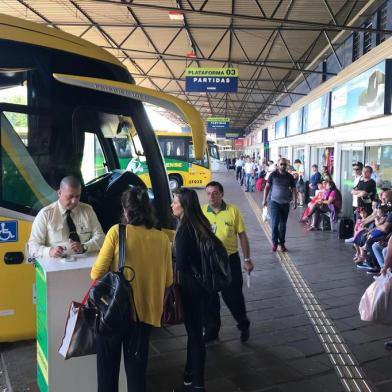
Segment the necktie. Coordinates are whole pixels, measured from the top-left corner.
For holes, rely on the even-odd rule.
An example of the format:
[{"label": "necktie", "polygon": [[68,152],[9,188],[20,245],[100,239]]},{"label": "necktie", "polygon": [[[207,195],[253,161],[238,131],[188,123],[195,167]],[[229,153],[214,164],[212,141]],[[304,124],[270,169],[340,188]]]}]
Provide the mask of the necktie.
[{"label": "necktie", "polygon": [[66,220],[69,230],[69,239],[73,241],[80,242],[80,238],[76,230],[76,227],[72,219],[71,214],[71,210],[67,210],[66,213]]}]

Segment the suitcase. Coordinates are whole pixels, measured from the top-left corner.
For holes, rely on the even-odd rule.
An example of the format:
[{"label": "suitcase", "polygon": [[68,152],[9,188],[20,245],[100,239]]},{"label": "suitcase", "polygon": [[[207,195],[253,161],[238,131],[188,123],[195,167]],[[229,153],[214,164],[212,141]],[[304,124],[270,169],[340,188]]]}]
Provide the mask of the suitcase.
[{"label": "suitcase", "polygon": [[353,236],[354,228],[354,223],[352,219],[347,217],[344,217],[339,220],[338,231],[338,238],[341,239],[348,239],[352,237]]}]

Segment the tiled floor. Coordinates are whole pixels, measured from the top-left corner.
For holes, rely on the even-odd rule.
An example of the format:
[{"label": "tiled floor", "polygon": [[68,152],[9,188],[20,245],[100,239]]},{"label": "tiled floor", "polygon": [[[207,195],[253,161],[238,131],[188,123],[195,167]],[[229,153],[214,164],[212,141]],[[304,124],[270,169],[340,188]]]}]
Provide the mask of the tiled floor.
[{"label": "tiled floor", "polygon": [[[326,353],[317,336],[276,255],[270,251],[270,246],[243,192],[231,173],[216,174],[216,179],[221,181],[225,188],[225,199],[238,205],[244,214],[256,269],[251,278],[251,288],[244,288],[251,325],[251,337],[248,343],[242,345],[233,319],[224,306],[222,310],[223,322],[219,341],[208,346],[206,373],[208,392],[258,391],[279,392],[316,392],[320,391],[332,392],[344,390]],[[356,270],[351,260],[351,249],[330,232],[306,232],[298,221],[299,211],[290,214],[287,237],[287,246],[291,259],[317,298],[328,316],[334,323],[362,368],[374,391],[392,391],[392,355],[384,350],[383,342],[392,336],[392,327],[373,325],[360,321],[357,308],[360,297],[373,278]],[[152,336],[148,374],[149,392],[169,392],[173,386],[180,382],[185,358],[186,335],[182,325],[156,331]],[[1,346],[14,392],[35,390],[34,384],[35,368],[33,341]],[[255,192],[251,197],[261,206],[261,195]],[[205,201],[204,191],[199,191],[201,200]]]}]

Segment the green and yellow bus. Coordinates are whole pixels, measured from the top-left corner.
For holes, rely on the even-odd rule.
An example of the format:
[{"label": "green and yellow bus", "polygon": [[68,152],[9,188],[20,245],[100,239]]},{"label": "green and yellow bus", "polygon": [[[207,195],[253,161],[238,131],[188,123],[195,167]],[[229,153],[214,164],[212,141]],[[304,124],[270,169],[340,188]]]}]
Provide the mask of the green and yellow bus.
[{"label": "green and yellow bus", "polygon": [[169,185],[172,190],[181,186],[192,187],[205,187],[206,184],[211,181],[211,174],[209,156],[207,149],[204,155],[201,159],[196,159],[191,133],[185,132],[171,132],[157,131],[156,134],[165,162],[166,169],[169,177]]},{"label": "green and yellow bus", "polygon": [[137,86],[125,66],[109,53],[82,39],[56,29],[0,14],[0,125],[1,129],[0,174],[0,342],[27,339],[35,336],[35,309],[34,266],[30,263],[25,247],[34,217],[40,209],[57,199],[56,191],[62,176],[74,174],[84,182],[82,200],[92,205],[105,230],[118,221],[121,210],[118,196],[130,185],[147,186],[140,178],[130,171],[121,170],[120,158],[136,134],[140,144],[140,153],[148,166],[150,192],[161,227],[170,230],[175,227],[170,207],[171,197],[164,161],[155,135],[143,106],[143,102],[164,107],[182,117],[191,127],[195,159],[203,159],[206,148],[206,139],[204,125],[198,112],[190,105],[172,96]]}]

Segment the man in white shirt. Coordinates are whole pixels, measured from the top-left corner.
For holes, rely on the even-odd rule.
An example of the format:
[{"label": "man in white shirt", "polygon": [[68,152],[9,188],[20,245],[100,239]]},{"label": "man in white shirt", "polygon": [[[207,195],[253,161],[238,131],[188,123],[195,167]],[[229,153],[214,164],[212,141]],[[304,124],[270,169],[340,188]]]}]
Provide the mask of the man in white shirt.
[{"label": "man in white shirt", "polygon": [[[360,180],[362,180],[362,176],[363,164],[362,162],[357,162],[353,164],[354,185],[353,190],[357,186]],[[352,204],[354,217],[354,223],[356,220],[356,210],[358,207],[358,196],[353,194],[352,196],[353,198]]]},{"label": "man in white shirt", "polygon": [[244,164],[245,180],[245,188],[246,186],[245,192],[247,192],[251,191],[252,187],[252,181],[255,174],[255,166],[254,162],[252,162],[251,158],[248,156],[246,159],[245,166]]},{"label": "man in white shirt", "polygon": [[77,178],[69,176],[62,179],[58,193],[58,200],[40,210],[33,223],[29,241],[28,243],[30,256],[35,257],[61,257],[68,254],[91,252],[97,251],[101,248],[104,238],[104,234],[94,211],[91,206],[80,202],[81,190],[81,184]]},{"label": "man in white shirt", "polygon": [[236,180],[239,181],[239,180],[242,181],[242,171],[244,164],[243,156],[241,156],[236,160],[235,164],[236,172]]}]

